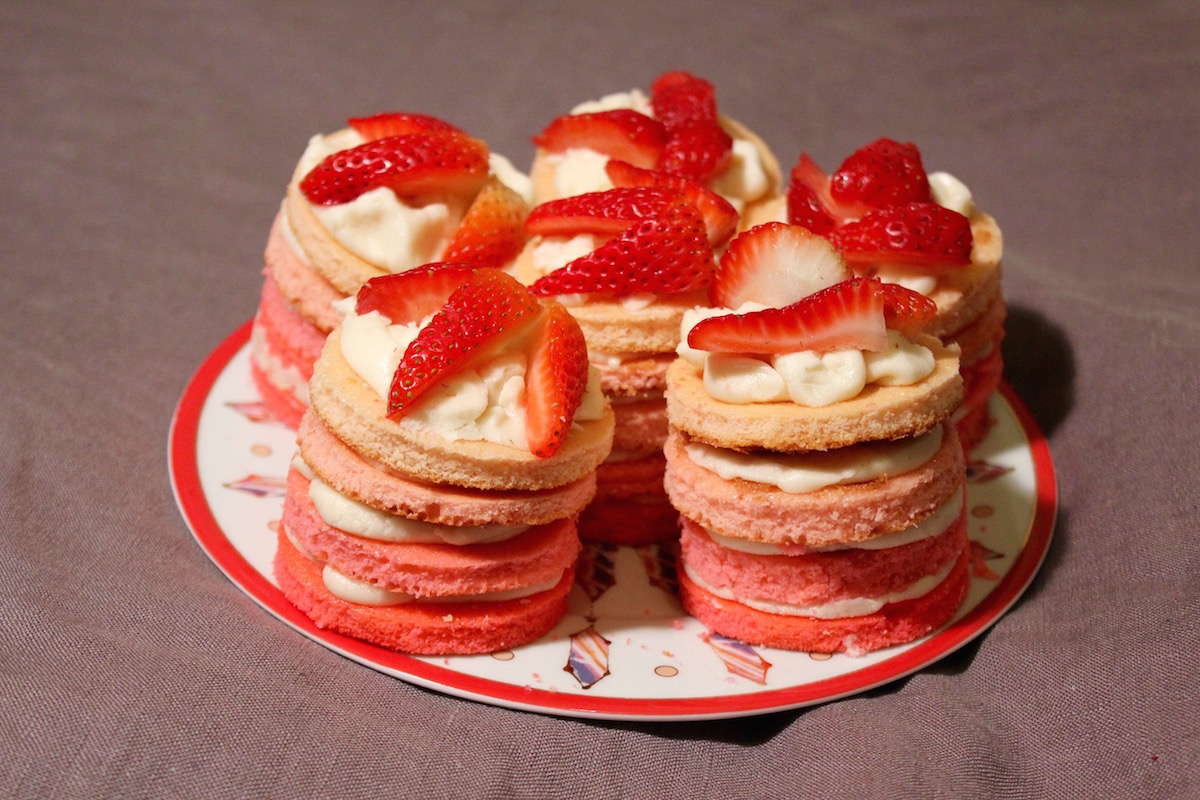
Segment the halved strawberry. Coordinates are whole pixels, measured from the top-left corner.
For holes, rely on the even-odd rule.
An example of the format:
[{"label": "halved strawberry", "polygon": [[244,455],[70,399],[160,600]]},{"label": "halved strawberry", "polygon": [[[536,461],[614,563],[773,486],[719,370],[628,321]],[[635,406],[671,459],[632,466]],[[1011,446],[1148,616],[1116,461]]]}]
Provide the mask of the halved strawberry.
[{"label": "halved strawberry", "polygon": [[695,121],[704,120],[715,122],[717,118],[717,108],[714,88],[711,83],[684,71],[673,71],[660,76],[651,84],[651,105],[655,118],[662,122],[668,132]]},{"label": "halved strawberry", "polygon": [[526,429],[529,448],[534,455],[543,458],[552,456],[559,450],[566,438],[587,385],[589,367],[586,343],[578,324],[562,305],[552,301],[545,308],[526,372]]},{"label": "halved strawberry", "polygon": [[819,290],[853,277],[844,260],[826,239],[801,226],[770,222],[745,231],[734,238],[722,256],[717,270],[709,287],[709,298],[714,307],[736,309],[747,301],[778,307],[788,305]]},{"label": "halved strawberry", "polygon": [[783,308],[771,308],[745,314],[733,314],[701,320],[688,333],[688,345],[694,349],[716,352],[744,354],[783,354],[810,350],[820,352],[838,349],[883,350],[887,343],[884,310],[884,297],[879,288],[881,282],[875,278],[853,278],[821,290]]},{"label": "halved strawberry", "polygon": [[697,182],[679,175],[669,174],[660,170],[644,169],[623,161],[612,159],[605,164],[606,173],[616,187],[653,186],[680,192],[697,207],[703,216],[708,233],[709,242],[714,248],[722,245],[735,233],[739,219],[737,211],[725,198]]},{"label": "halved strawberry", "polygon": [[614,236],[638,221],[655,217],[672,201],[679,196],[679,192],[661,188],[640,186],[585,193],[549,201],[534,207],[524,225],[528,235],[557,236],[571,236],[583,233]]},{"label": "halved strawberry", "polygon": [[684,198],[679,197],[669,203],[658,216],[637,222],[593,251],[538,279],[530,288],[533,293],[542,296],[583,293],[597,293],[620,296],[643,292],[670,295],[706,288],[714,267],[712,250],[708,243],[704,222],[698,210]]},{"label": "halved strawberry", "polygon": [[645,167],[654,167],[660,161],[667,134],[659,121],[631,109],[614,109],[606,111],[560,116],[554,120],[538,135],[533,138],[534,144],[549,152],[562,152],[571,148],[588,149]]},{"label": "halved strawberry", "polygon": [[860,203],[879,208],[915,202],[928,202],[931,198],[929,183],[918,148],[911,143],[900,143],[888,138],[881,138],[853,152],[830,177],[830,193],[835,201],[845,204]]},{"label": "halved strawberry", "polygon": [[872,211],[856,221],[845,224],[830,234],[830,240],[852,266],[888,263],[935,269],[964,266],[970,263],[973,240],[969,221],[964,215],[933,203],[911,203],[906,205]]},{"label": "halved strawberry", "polygon": [[366,117],[352,118],[348,120],[348,125],[369,141],[395,135],[435,130],[463,133],[460,129],[436,117],[424,114],[400,112],[386,112]]},{"label": "halved strawberry", "polygon": [[540,304],[516,279],[498,270],[481,268],[451,294],[447,302],[409,345],[393,377],[388,398],[387,417],[397,420],[413,409],[430,389],[459,373],[480,364],[504,341],[522,332],[540,316]]},{"label": "halved strawberry", "polygon": [[732,159],[733,138],[715,121],[702,120],[686,124],[672,131],[665,145],[659,167],[663,171],[702,182],[707,180],[727,168]]},{"label": "halved strawberry", "polygon": [[820,235],[828,235],[833,229],[847,221],[858,218],[870,210],[869,206],[858,202],[843,203],[835,199],[830,192],[830,179],[807,153],[802,153],[797,163],[791,171],[787,196],[787,217],[789,223],[802,226]]},{"label": "halved strawberry", "polygon": [[921,332],[937,313],[936,303],[928,297],[899,285],[885,282],[880,284],[880,291],[884,301],[885,323],[887,328],[896,330],[904,336],[909,338]]},{"label": "halved strawberry", "polygon": [[382,186],[390,188],[401,198],[406,199],[432,194],[473,197],[480,191],[488,176],[488,149],[478,140],[449,131],[426,131],[386,137],[330,155],[301,180],[300,189],[311,203],[322,205],[335,205],[349,202],[366,192]]},{"label": "halved strawberry", "polygon": [[361,316],[376,310],[395,324],[418,322],[442,308],[454,291],[472,277],[476,270],[475,266],[467,263],[443,262],[426,265],[404,272],[380,276],[370,279],[361,287],[356,296],[355,311]]},{"label": "halved strawberry", "polygon": [[512,261],[521,252],[526,239],[524,227],[528,209],[523,198],[493,175],[487,182],[471,204],[462,222],[447,244],[441,257],[448,261],[465,261],[479,266],[500,268]]}]

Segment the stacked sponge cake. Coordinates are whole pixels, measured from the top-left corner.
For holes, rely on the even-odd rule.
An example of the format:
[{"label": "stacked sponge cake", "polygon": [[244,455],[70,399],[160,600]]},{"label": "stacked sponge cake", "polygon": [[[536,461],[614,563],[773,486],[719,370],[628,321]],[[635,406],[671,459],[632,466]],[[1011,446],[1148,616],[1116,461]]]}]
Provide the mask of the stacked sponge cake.
[{"label": "stacked sponge cake", "polygon": [[611,448],[613,417],[587,364],[582,334],[560,305],[539,303],[518,281],[499,271],[458,264],[440,264],[366,283],[315,364],[311,407],[302,420],[280,531],[274,573],[286,597],[321,626],[393,649],[426,654],[487,652],[522,644],[545,634],[563,614],[579,546],[574,519],[595,493],[594,470]]},{"label": "stacked sponge cake", "polygon": [[744,232],[729,246],[714,284],[714,309],[690,315],[681,356],[668,372],[667,401],[671,432],[666,449],[666,488],[682,519],[680,585],[685,609],[718,633],[750,643],[815,652],[865,652],[915,639],[949,620],[964,598],[968,582],[964,459],[950,416],[963,398],[956,350],[919,331],[935,314],[932,302],[908,290],[870,278],[854,278],[827,241],[798,227],[772,223]]}]

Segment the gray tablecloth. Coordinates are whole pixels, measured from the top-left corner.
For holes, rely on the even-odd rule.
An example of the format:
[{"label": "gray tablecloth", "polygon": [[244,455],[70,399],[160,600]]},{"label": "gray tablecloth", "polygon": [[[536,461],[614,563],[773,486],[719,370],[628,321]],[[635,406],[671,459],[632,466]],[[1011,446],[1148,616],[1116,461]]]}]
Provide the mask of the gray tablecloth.
[{"label": "gray tablecloth", "polygon": [[[0,795],[16,797],[639,797],[1200,797],[1199,560],[1200,254],[1200,5],[1191,2],[1091,3],[600,3],[578,8],[530,3],[32,3],[0,2],[0,259]],[[712,80],[723,110],[761,133],[788,167],[803,149],[827,167],[881,134],[919,143],[928,167],[957,173],[1005,231],[1004,290],[1011,305],[1006,376],[1048,436],[1061,494],[1058,527],[1044,567],[1023,599],[979,640],[931,668],[851,699],[766,716],[696,723],[599,722],[517,712],[421,689],[335,655],[274,620],[227,580],[194,542],[173,500],[167,473],[167,430],[183,387],[209,353],[255,311],[266,232],[306,138],[341,126],[347,116],[399,109],[433,113],[466,127],[527,168],[533,132],[576,101],[639,85],[678,67]]]}]

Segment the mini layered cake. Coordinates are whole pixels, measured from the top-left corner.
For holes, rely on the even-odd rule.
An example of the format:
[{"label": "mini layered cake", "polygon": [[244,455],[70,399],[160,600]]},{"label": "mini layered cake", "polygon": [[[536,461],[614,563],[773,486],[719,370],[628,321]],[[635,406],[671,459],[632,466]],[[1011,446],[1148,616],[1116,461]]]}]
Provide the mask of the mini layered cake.
[{"label": "mini layered cake", "polygon": [[774,219],[800,225],[829,238],[842,253],[856,274],[873,276],[904,286],[931,298],[938,308],[925,332],[960,348],[965,400],[954,417],[965,450],[973,448],[986,434],[989,424],[987,401],[1001,381],[1003,366],[1001,349],[1006,311],[1001,289],[1002,236],[994,218],[976,208],[968,187],[947,172],[926,173],[917,147],[882,138],[857,150],[833,174],[827,175],[804,153],[791,173],[787,196],[756,209],[744,227]]},{"label": "mini layered cake", "polygon": [[724,254],[710,294],[715,308],[694,310],[686,318],[679,359],[668,370],[667,406],[671,431],[666,447],[666,490],[681,516],[680,592],[685,609],[717,633],[752,644],[812,652],[862,653],[914,640],[948,621],[962,602],[968,586],[964,455],[950,417],[963,398],[956,350],[921,331],[936,312],[932,301],[910,290],[869,277],[855,277],[828,241],[800,227],[770,222],[738,235]]},{"label": "mini layered cake", "polygon": [[571,196],[536,206],[527,219],[528,244],[516,263],[516,274],[537,295],[557,298],[578,321],[587,342],[591,362],[600,374],[603,392],[610,400],[617,421],[613,450],[598,472],[597,498],[580,519],[580,535],[588,541],[636,546],[677,536],[677,515],[668,502],[662,483],[667,425],[664,391],[668,366],[674,359],[684,312],[706,301],[706,289],[714,266],[713,247],[723,245],[736,227],[737,214],[722,197],[689,180],[612,160],[607,167],[621,185],[606,191]]},{"label": "mini layered cake", "polygon": [[290,472],[273,573],[285,596],[319,626],[395,650],[423,654],[483,653],[516,646],[544,636],[563,614],[580,546],[575,519],[595,494],[595,470],[612,447],[613,417],[588,362],[582,332],[560,304],[540,302],[507,273],[463,264],[440,264],[369,280],[353,299],[340,304],[345,318],[329,337],[315,366],[311,387],[312,406],[298,428],[299,451]]},{"label": "mini layered cake", "polygon": [[637,89],[585,102],[553,121],[533,140],[537,148],[531,170],[535,204],[568,196],[610,189],[614,185],[604,167],[611,158],[698,182],[725,198],[742,214],[782,192],[783,178],[777,160],[763,141],[743,125],[718,112],[714,88],[710,82],[682,71],[661,74],[652,84],[649,95]]},{"label": "mini layered cake", "polygon": [[283,422],[295,428],[308,405],[308,382],[326,337],[339,321],[332,304],[354,293],[370,278],[404,271],[437,260],[469,261],[480,266],[502,267],[512,260],[524,244],[523,223],[532,190],[528,179],[479,141],[437,118],[417,114],[391,113],[350,120],[348,129],[312,138],[296,169],[281,208],[272,225],[265,253],[265,281],[251,336],[251,374],[266,404]]}]

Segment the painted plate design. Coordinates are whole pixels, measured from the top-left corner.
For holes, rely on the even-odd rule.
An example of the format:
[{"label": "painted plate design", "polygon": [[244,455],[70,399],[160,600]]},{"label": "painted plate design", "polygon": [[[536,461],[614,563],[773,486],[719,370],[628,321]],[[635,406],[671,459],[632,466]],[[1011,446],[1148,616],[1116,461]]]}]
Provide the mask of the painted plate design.
[{"label": "painted plate design", "polygon": [[1058,495],[1048,446],[1024,406],[1007,384],[991,400],[992,430],[969,458],[967,498],[971,557],[971,587],[963,607],[948,625],[919,641],[859,656],[811,654],[755,647],[711,633],[683,611],[675,596],[674,555],[659,545],[635,548],[585,545],[566,615],[551,633],[535,643],[490,655],[457,657],[417,657],[400,654],[317,627],[282,596],[270,574],[287,470],[295,449],[293,432],[275,420],[259,399],[249,375],[249,321],[214,350],[183,391],[168,439],[171,484],[183,516],[202,549],[234,584],[279,620],[333,651],[383,673],[446,694],[513,709],[581,718],[665,721],[738,717],[803,707],[859,693],[913,673],[962,647],[996,622],[1023,593],[1040,567],[1051,540]]}]

